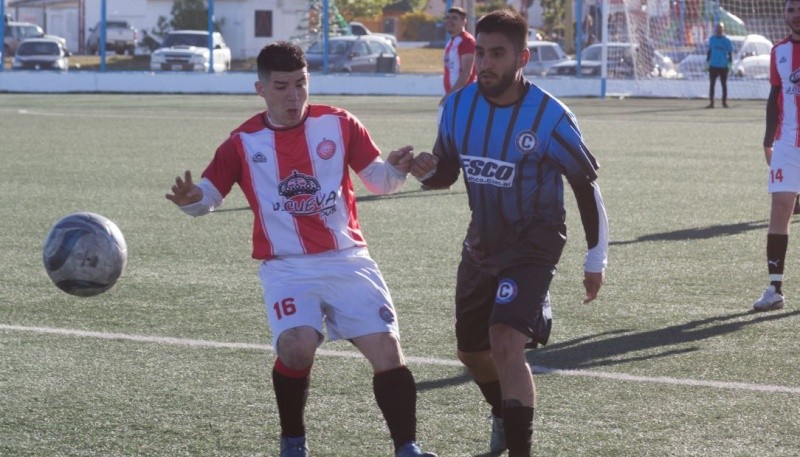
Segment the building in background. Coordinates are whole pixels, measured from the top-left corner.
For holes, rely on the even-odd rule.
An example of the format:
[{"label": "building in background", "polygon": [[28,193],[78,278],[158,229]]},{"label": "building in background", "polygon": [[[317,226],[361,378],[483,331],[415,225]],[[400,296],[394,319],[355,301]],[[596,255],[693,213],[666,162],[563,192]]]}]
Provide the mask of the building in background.
[{"label": "building in background", "polygon": [[[221,32],[232,51],[233,59],[255,57],[263,46],[274,41],[289,39],[296,31],[297,26],[308,13],[309,0],[214,0],[214,18],[222,24]],[[61,36],[67,39],[67,48],[74,52],[83,52],[90,29],[101,20],[101,0],[1,0],[6,2],[6,11],[14,20],[31,22],[39,25],[49,34]],[[106,19],[125,20],[141,32],[151,33],[161,15],[170,19],[173,0],[106,0]]]}]

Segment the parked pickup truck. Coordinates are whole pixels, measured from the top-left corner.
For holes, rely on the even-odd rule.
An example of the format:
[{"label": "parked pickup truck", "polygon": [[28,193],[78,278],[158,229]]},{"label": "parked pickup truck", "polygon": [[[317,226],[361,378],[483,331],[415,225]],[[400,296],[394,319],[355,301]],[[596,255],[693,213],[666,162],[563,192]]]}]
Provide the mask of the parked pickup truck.
[{"label": "parked pickup truck", "polygon": [[[208,31],[196,30],[179,30],[170,32],[165,38],[162,47],[150,54],[150,70],[155,71],[208,71],[210,66],[210,54],[208,44]],[[213,60],[214,72],[219,72],[230,70],[232,57],[231,50],[226,44],[220,32],[213,32]]]},{"label": "parked pickup truck", "polygon": [[380,36],[384,38],[389,41],[392,47],[396,50],[398,45],[396,36],[391,34],[380,33],[376,33],[371,31],[362,23],[353,21],[348,23],[350,30],[351,34],[359,36],[367,35]]},{"label": "parked pickup truck", "polygon": [[[127,52],[129,55],[133,55],[136,47],[138,31],[126,21],[116,20],[106,20],[106,50],[114,50],[117,54],[121,55]],[[86,42],[86,50],[88,54],[97,54],[100,48],[101,23],[98,22],[96,26],[89,29],[90,34]]]}]

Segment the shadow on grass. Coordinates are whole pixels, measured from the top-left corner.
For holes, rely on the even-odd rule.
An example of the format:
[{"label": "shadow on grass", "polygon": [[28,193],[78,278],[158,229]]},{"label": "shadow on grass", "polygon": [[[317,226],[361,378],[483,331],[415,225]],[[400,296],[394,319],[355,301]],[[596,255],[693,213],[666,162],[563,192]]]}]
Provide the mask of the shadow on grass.
[{"label": "shadow on grass", "polygon": [[[583,369],[616,365],[637,361],[664,357],[701,350],[698,346],[686,347],[675,347],[689,343],[694,343],[738,331],[748,326],[800,315],[800,310],[789,312],[761,314],[755,314],[749,311],[730,315],[713,317],[653,330],[629,334],[627,330],[619,330],[548,345],[528,353],[528,362],[536,361],[536,365],[557,369]],[[635,354],[639,352],[660,349],[660,352]],[[756,316],[751,319],[743,320],[747,316]]]},{"label": "shadow on grass", "polygon": [[[667,357],[700,350],[699,346],[685,347],[676,347],[690,343],[701,342],[708,339],[738,331],[748,326],[796,316],[800,316],[800,310],[788,312],[757,314],[750,311],[698,320],[654,330],[632,333],[625,329],[615,330],[582,337],[541,347],[527,353],[528,363],[542,368],[544,372],[553,369],[586,369],[617,365],[644,360]],[[448,378],[420,382],[416,385],[420,391],[442,388],[472,382],[472,378],[465,370],[462,374]],[[752,319],[742,319],[751,315]]]},{"label": "shadow on grass", "polygon": [[768,226],[768,220],[761,220],[731,224],[726,224],[695,228],[685,229],[640,236],[633,240],[619,241],[610,241],[609,245],[623,245],[653,241],[679,241],[703,239],[707,239],[722,236],[731,236],[754,230],[766,229]]}]

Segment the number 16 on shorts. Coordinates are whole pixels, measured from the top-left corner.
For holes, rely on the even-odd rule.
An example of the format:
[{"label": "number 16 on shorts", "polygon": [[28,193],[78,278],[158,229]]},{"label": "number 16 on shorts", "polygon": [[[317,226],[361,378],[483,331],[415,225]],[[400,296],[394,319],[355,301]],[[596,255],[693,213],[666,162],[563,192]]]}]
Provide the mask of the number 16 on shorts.
[{"label": "number 16 on shorts", "polygon": [[294,302],[294,298],[288,297],[281,300],[275,302],[272,307],[276,318],[280,320],[287,316],[290,316],[296,313],[297,309]]}]

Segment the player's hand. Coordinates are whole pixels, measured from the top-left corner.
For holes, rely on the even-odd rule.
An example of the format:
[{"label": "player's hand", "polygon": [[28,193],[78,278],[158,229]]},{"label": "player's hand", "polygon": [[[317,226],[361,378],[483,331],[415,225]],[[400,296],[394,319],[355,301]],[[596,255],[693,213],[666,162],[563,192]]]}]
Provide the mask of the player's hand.
[{"label": "player's hand", "polygon": [[201,189],[193,183],[191,173],[188,169],[184,175],[183,180],[180,176],[175,178],[175,183],[171,189],[173,194],[166,194],[165,197],[174,203],[179,206],[185,206],[196,202],[202,200],[203,193]]},{"label": "player's hand", "polygon": [[771,160],[773,149],[773,147],[764,147],[764,153],[766,162],[768,166],[771,164]]},{"label": "player's hand", "polygon": [[421,152],[413,161],[410,171],[413,176],[419,179],[423,177],[435,169],[439,158],[427,152]]},{"label": "player's hand", "polygon": [[408,145],[390,152],[387,158],[387,162],[391,165],[398,171],[402,173],[407,173],[410,171],[411,165],[414,159],[413,146]]},{"label": "player's hand", "polygon": [[582,303],[586,304],[594,300],[597,296],[602,285],[604,284],[605,278],[604,272],[591,272],[585,271],[584,275],[585,275],[583,283],[586,291],[586,294]]}]

